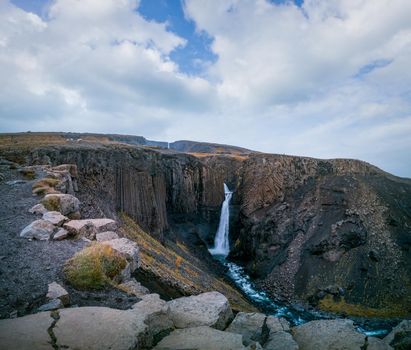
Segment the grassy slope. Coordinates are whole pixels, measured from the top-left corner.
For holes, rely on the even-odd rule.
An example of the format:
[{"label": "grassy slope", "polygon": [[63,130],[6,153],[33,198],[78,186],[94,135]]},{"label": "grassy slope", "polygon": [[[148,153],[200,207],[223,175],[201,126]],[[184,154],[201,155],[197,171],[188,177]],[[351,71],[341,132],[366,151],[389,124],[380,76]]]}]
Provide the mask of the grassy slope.
[{"label": "grassy slope", "polygon": [[228,298],[233,309],[240,311],[246,311],[251,312],[256,310],[237,290],[221,278],[217,278],[211,275],[202,269],[202,262],[190,252],[184,244],[180,242],[175,243],[169,242],[164,245],[142,230],[134,221],[124,214],[119,214],[122,222],[121,231],[124,236],[137,242],[140,248],[141,265],[141,269],[158,278],[165,283],[179,290],[184,294],[198,294],[202,292],[215,290],[220,292]]}]

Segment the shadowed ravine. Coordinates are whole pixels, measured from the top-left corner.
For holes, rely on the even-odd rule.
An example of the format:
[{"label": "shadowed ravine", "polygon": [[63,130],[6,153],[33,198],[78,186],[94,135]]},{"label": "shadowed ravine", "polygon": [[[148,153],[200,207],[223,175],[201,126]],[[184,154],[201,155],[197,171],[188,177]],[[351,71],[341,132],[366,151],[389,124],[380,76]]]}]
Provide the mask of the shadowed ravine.
[{"label": "shadowed ravine", "polygon": [[[317,311],[307,310],[301,307],[296,308],[291,305],[287,305],[280,301],[276,301],[269,297],[267,293],[257,288],[254,284],[250,277],[245,271],[243,267],[227,259],[230,250],[229,243],[229,206],[232,194],[226,184],[224,184],[225,199],[222,205],[219,224],[215,238],[214,247],[209,249],[214,258],[227,268],[227,275],[235,284],[249,299],[254,304],[265,313],[273,316],[286,318],[292,325],[297,326],[313,320],[336,318],[338,316]],[[374,324],[369,320],[362,322],[356,321],[357,330],[368,336],[374,336],[381,337],[387,334],[392,328],[392,324],[381,324],[381,322]]]}]

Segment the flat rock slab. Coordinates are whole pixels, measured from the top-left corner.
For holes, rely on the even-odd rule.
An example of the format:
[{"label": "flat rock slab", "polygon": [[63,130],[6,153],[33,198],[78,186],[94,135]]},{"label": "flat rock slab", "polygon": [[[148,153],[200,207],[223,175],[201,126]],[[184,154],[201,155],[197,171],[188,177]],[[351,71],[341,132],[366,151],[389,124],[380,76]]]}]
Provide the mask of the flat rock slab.
[{"label": "flat rock slab", "polygon": [[60,348],[77,349],[122,350],[139,349],[139,339],[146,331],[147,327],[144,323],[144,317],[130,310],[119,310],[102,307],[82,307],[80,308],[64,309],[59,312],[60,318],[54,328],[54,333],[57,339],[57,344]]},{"label": "flat rock slab", "polygon": [[106,218],[102,218],[98,219],[90,219],[76,220],[72,220],[64,224],[64,228],[72,235],[78,236],[82,236],[91,239],[95,239],[97,233],[108,231],[113,231],[117,229],[117,224],[114,220]]},{"label": "flat rock slab", "polygon": [[238,350],[245,349],[242,342],[242,336],[238,334],[220,331],[206,326],[202,326],[198,327],[181,329],[176,330],[162,340],[153,348],[156,350],[217,350],[215,349],[224,350]]},{"label": "flat rock slab", "polygon": [[69,233],[66,229],[62,228],[59,228],[57,232],[54,234],[53,239],[53,240],[57,240],[57,241],[66,239],[69,235]]},{"label": "flat rock slab", "polygon": [[145,323],[148,327],[147,334],[144,345],[150,347],[153,341],[158,342],[163,336],[167,335],[174,329],[174,325],[169,316],[168,304],[163,300],[161,300],[158,294],[148,294],[141,297],[141,301],[133,305],[132,310],[141,316],[144,317]]},{"label": "flat rock slab", "polygon": [[54,225],[59,226],[60,226],[65,222],[69,220],[66,216],[62,215],[60,212],[54,211],[48,211],[43,214],[43,220],[44,220],[48,221]]},{"label": "flat rock slab", "polygon": [[264,344],[264,350],[299,350],[299,346],[298,345],[290,333],[284,331],[280,331],[271,334],[268,341]]},{"label": "flat rock slab", "polygon": [[105,232],[97,233],[96,236],[96,240],[100,242],[104,241],[108,241],[114,239],[118,239],[119,237],[117,233],[113,231],[103,231]]},{"label": "flat rock slab", "polygon": [[7,350],[16,349],[21,350],[53,350],[52,341],[48,331],[54,321],[49,312],[44,312],[13,319],[0,320],[0,350]]},{"label": "flat rock slab", "polygon": [[208,292],[194,296],[179,298],[168,302],[170,310],[170,316],[173,321],[176,328],[189,328],[199,326],[209,326],[218,329],[225,329],[228,323],[232,319],[233,315],[227,298],[219,292]]},{"label": "flat rock slab", "polygon": [[34,221],[23,229],[20,234],[20,238],[21,237],[32,239],[43,240],[48,240],[54,231],[55,227],[55,226],[48,221],[40,219]]},{"label": "flat rock slab", "polygon": [[226,330],[228,332],[240,334],[243,336],[243,340],[245,345],[249,345],[252,341],[256,341],[262,343],[266,341],[268,337],[268,331],[266,328],[264,333],[263,329],[266,319],[266,315],[261,313],[249,313],[239,312],[235,318]]},{"label": "flat rock slab", "polygon": [[344,349],[351,350],[361,350],[365,343],[365,336],[356,331],[353,325],[353,321],[345,319],[338,319],[334,320],[322,320],[312,321],[292,329],[293,338],[294,338],[298,345],[300,350],[340,350]]},{"label": "flat rock slab", "polygon": [[131,279],[118,285],[118,288],[128,293],[136,296],[141,297],[150,293],[148,289],[141,285],[142,284],[133,278]]},{"label": "flat rock slab", "polygon": [[35,214],[43,214],[48,211],[47,210],[42,204],[37,204],[35,205],[31,208],[29,210],[30,213]]},{"label": "flat rock slab", "polygon": [[269,330],[269,334],[276,333],[274,332],[286,331],[286,332],[290,331],[290,327],[289,322],[285,319],[272,316],[267,316],[266,322],[266,326]]}]

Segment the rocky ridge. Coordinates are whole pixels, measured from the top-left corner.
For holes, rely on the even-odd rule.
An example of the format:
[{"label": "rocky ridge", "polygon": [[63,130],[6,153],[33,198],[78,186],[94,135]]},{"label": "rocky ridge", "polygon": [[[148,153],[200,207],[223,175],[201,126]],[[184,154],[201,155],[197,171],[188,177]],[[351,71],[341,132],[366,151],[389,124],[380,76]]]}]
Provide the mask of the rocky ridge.
[{"label": "rocky ridge", "polygon": [[[401,333],[410,332],[410,323],[404,322],[383,340],[362,335],[355,330],[351,320],[333,320],[313,321],[297,327],[290,327],[286,320],[257,313],[238,313],[234,319],[227,299],[219,293],[213,292],[187,298],[182,298],[167,302],[160,299],[157,294],[147,294],[129,310],[119,310],[103,307],[78,307],[49,312],[43,312],[15,319],[0,320],[0,349],[61,349],[65,348],[76,349],[152,349],[163,350],[181,349],[216,350],[264,349],[268,350],[289,349],[326,350],[349,349],[389,350]],[[207,310],[207,314],[200,311]]]}]

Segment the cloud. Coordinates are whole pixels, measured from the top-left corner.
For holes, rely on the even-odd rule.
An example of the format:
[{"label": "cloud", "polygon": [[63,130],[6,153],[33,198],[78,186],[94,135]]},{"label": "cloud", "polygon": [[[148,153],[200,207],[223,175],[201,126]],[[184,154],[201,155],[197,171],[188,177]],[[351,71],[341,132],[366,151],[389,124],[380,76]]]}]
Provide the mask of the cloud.
[{"label": "cloud", "polygon": [[182,75],[169,57],[170,51],[185,44],[185,40],[168,31],[166,24],[146,21],[135,11],[139,3],[129,0],[83,0],[58,0],[51,4],[45,19],[24,11],[6,2],[2,2],[0,10],[0,81],[4,88],[0,94],[1,125],[4,130],[16,130],[27,129],[27,119],[32,121],[31,125],[35,130],[45,127],[49,130],[111,130],[113,124],[121,126],[124,133],[127,129],[134,131],[139,127],[151,123],[160,128],[167,128],[167,122],[163,126],[157,122],[174,113],[201,113],[212,93],[209,83],[204,79]]},{"label": "cloud", "polygon": [[165,140],[190,139],[233,144],[274,153],[284,153],[328,158],[335,157],[352,157],[369,161],[399,175],[411,176],[411,140],[409,133],[411,126],[411,69],[411,2],[403,0],[306,0],[300,7],[289,1],[275,3],[263,0],[184,0],[183,5],[185,20],[193,20],[197,30],[212,40],[211,49],[216,58],[212,63],[196,62],[204,67],[200,76],[185,75],[172,59],[172,53],[187,44],[187,40],[172,32],[167,24],[144,19],[138,12],[139,2],[131,0],[54,0],[41,17],[21,9],[6,1],[0,2],[0,109],[0,127],[1,131],[44,130],[60,130],[129,133]]}]

